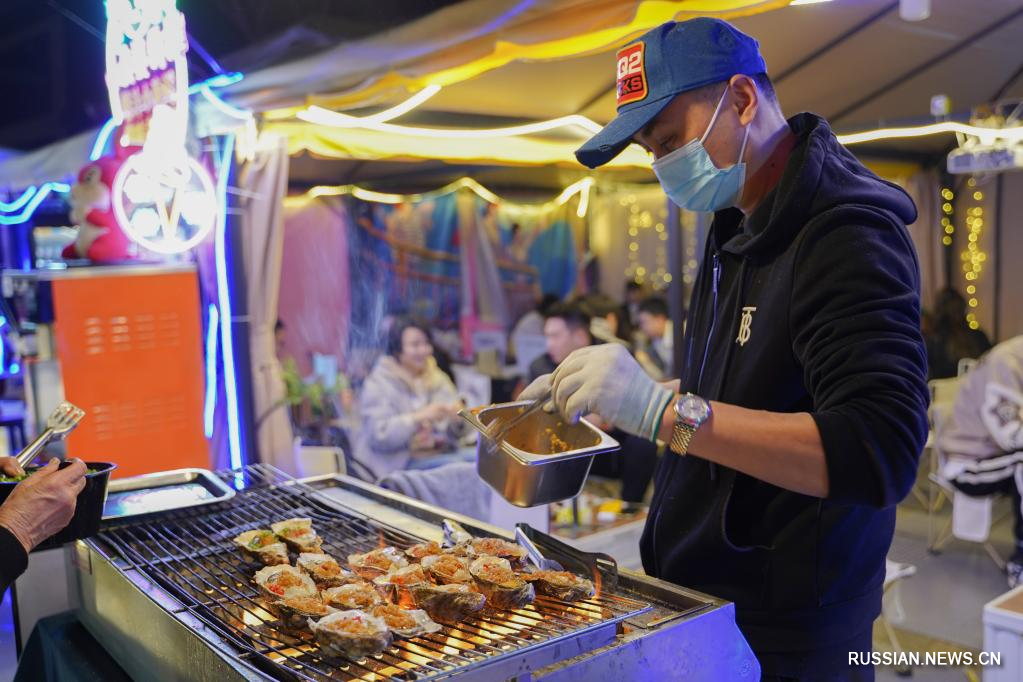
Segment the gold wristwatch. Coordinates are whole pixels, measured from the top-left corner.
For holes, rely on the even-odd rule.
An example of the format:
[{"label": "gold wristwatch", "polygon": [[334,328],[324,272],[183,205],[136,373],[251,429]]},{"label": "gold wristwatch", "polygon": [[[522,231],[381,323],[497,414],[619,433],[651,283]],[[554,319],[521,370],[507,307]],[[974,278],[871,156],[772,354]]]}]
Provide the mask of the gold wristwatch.
[{"label": "gold wristwatch", "polygon": [[708,401],[692,393],[684,393],[674,402],[674,408],[676,419],[669,446],[672,451],[679,455],[686,455],[691,441],[698,428],[711,417],[712,411]]}]

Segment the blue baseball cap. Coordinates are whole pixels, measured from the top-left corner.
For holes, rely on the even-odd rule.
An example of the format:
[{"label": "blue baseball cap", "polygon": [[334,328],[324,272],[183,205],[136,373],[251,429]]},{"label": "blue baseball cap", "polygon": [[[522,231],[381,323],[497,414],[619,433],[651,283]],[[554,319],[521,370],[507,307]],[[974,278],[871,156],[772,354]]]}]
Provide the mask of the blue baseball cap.
[{"label": "blue baseball cap", "polygon": [[631,141],[633,136],[651,121],[677,94],[715,83],[726,81],[736,74],[753,76],[767,71],[756,40],[720,19],[702,17],[682,22],[668,22],[646,33],[636,41],[619,50],[616,57],[617,117],[575,152],[580,163],[591,168],[605,164],[619,154]]}]

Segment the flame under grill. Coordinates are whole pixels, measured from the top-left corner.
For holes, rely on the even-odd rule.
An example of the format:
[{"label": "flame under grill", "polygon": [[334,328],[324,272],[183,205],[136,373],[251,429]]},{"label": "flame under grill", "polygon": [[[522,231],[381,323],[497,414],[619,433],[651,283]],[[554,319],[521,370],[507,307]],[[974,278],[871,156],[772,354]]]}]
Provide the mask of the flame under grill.
[{"label": "flame under grill", "polygon": [[289,631],[269,612],[250,579],[259,566],[248,560],[232,545],[232,538],[246,530],[269,527],[271,522],[298,516],[312,518],[317,531],[324,540],[324,551],[344,562],[348,554],[366,552],[385,543],[404,548],[423,540],[417,537],[325,503],[314,490],[285,477],[271,468],[258,465],[221,474],[227,481],[246,485],[232,500],[213,506],[170,513],[140,521],[128,521],[105,529],[97,539],[109,548],[111,556],[136,570],[178,599],[184,608],[235,647],[239,656],[278,680],[424,680],[446,678],[519,654],[528,649],[553,644],[634,616],[651,608],[647,603],[607,590],[588,600],[570,603],[540,596],[529,607],[512,610],[486,610],[474,617],[435,633],[409,639],[395,639],[393,646],[378,656],[356,660],[325,656],[308,632]]}]

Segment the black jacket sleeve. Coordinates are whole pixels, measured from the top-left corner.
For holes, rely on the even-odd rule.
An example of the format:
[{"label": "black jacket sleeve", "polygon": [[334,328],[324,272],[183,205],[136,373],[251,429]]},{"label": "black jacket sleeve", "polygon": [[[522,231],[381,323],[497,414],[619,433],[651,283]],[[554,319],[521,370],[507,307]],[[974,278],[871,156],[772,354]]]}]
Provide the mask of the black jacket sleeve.
[{"label": "black jacket sleeve", "polygon": [[829,484],[829,499],[842,503],[884,507],[897,504],[911,489],[926,436],[928,395],[925,345],[920,330],[919,273],[915,251],[905,227],[868,210],[845,210],[840,218],[822,221],[805,229],[794,266],[790,325],[794,352],[804,369],[804,381],[814,400],[813,417],[819,429],[825,453]]},{"label": "black jacket sleeve", "polygon": [[27,568],[28,556],[20,541],[6,528],[0,526],[0,594],[5,593],[7,589]]}]

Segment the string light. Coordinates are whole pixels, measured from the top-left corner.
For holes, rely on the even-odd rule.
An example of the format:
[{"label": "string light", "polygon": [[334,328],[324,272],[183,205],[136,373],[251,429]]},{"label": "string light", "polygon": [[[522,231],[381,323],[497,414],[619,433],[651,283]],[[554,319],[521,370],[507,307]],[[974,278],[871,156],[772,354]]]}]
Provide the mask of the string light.
[{"label": "string light", "polygon": [[943,215],[940,222],[943,229],[942,244],[946,247],[952,246],[953,242],[953,235],[955,230],[954,223],[952,216],[954,209],[952,202],[954,195],[953,191],[947,187],[943,187],[940,192],[940,196],[944,201],[941,208]]},{"label": "string light", "polygon": [[365,189],[355,185],[327,186],[315,186],[302,195],[285,197],[285,206],[296,206],[321,196],[331,196],[350,195],[364,201],[396,205],[408,202],[418,202],[449,194],[464,188],[469,189],[486,201],[493,204],[501,204],[503,209],[513,212],[533,214],[545,212],[566,204],[574,196],[579,195],[579,204],[575,214],[582,219],[588,211],[589,198],[594,182],[593,177],[586,177],[564,188],[560,194],[552,200],[538,204],[519,204],[507,201],[473,179],[468,177],[463,177],[436,190],[424,193],[406,194],[385,193]]},{"label": "string light", "polygon": [[[976,284],[983,269],[983,264],[986,260],[987,256],[980,246],[980,240],[983,232],[984,222],[984,208],[980,205],[969,208],[965,220],[968,230],[967,245],[960,255],[967,293],[970,297],[967,302],[968,308],[966,319],[970,328],[976,330],[980,327],[975,310],[980,306]],[[971,195],[973,200],[979,202],[983,201],[984,195],[982,191],[976,188],[976,180],[972,177],[967,180],[967,186],[974,190]]]},{"label": "string light", "polygon": [[932,124],[920,126],[893,128],[884,128],[856,133],[836,135],[838,141],[844,145],[851,145],[887,139],[921,137],[939,134],[956,133],[979,138],[981,144],[990,145],[1001,139],[1012,142],[1023,140],[1023,126],[1019,126],[1000,128],[987,128],[954,121],[945,121]]}]

